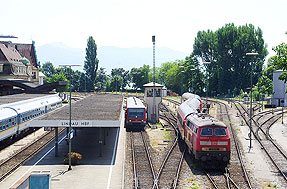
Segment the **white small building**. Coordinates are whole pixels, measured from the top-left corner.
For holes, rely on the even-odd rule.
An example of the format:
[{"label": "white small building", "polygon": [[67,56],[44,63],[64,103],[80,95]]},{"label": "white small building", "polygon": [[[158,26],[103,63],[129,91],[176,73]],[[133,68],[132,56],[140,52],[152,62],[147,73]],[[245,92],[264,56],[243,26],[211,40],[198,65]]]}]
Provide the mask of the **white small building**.
[{"label": "white small building", "polygon": [[42,85],[44,84],[44,79],[45,75],[41,72],[39,72],[39,84]]},{"label": "white small building", "polygon": [[287,95],[285,94],[286,88],[286,83],[283,82],[285,81],[279,80],[279,76],[281,75],[283,71],[281,70],[277,70],[273,72],[273,97],[270,102],[270,104],[273,104],[278,107],[285,106],[287,105],[287,103],[285,103],[287,100]]},{"label": "white small building", "polygon": [[167,88],[163,87],[162,90],[162,97],[165,98],[167,97]]},{"label": "white small building", "polygon": [[[154,87],[153,82],[151,82],[144,85],[143,85],[145,89],[144,95],[144,99],[147,105],[147,116],[148,114],[147,120],[152,122],[153,121],[155,120],[157,123],[159,120],[159,105],[162,101],[162,91],[163,85],[161,85],[157,83],[156,82]],[[154,105],[153,96],[153,90],[155,90],[155,103]],[[153,105],[155,106],[153,109]]]}]

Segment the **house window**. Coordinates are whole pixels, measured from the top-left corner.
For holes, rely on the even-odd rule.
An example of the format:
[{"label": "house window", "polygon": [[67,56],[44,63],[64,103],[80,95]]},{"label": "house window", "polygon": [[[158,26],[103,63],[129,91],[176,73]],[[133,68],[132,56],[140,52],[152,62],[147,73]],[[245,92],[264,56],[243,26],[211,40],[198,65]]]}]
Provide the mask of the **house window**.
[{"label": "house window", "polygon": [[0,64],[0,72],[3,72],[3,64]]},{"label": "house window", "polygon": [[36,79],[36,72],[32,72],[32,79]]}]

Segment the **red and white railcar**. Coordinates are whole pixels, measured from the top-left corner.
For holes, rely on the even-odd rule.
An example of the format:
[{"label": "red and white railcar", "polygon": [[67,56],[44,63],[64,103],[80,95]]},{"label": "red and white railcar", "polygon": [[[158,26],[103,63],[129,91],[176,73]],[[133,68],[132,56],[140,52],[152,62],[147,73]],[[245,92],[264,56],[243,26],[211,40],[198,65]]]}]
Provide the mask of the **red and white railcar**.
[{"label": "red and white railcar", "polygon": [[136,126],[138,127],[139,126],[144,127],[146,123],[146,108],[145,106],[139,98],[133,97],[128,97],[126,103],[126,108],[127,106],[125,117],[125,127],[128,129],[130,129]]}]

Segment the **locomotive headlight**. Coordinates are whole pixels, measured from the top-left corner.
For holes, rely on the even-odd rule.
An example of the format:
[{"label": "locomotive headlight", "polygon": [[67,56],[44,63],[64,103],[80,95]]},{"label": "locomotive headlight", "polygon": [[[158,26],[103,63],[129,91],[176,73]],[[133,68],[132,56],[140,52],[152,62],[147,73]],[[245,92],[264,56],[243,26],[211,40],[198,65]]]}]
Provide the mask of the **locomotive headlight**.
[{"label": "locomotive headlight", "polygon": [[226,148],[220,148],[220,151],[226,151]]},{"label": "locomotive headlight", "polygon": [[209,151],[209,148],[207,147],[202,147],[202,151]]}]

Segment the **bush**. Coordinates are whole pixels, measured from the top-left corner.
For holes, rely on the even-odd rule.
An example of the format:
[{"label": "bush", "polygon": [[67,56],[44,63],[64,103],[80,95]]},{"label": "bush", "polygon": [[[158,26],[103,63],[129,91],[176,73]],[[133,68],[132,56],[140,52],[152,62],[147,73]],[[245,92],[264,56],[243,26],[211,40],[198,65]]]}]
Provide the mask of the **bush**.
[{"label": "bush", "polygon": [[[78,163],[78,161],[82,159],[82,155],[78,153],[74,152],[71,152],[71,163],[74,165]],[[64,163],[67,164],[69,163],[69,153],[65,156]]]}]

